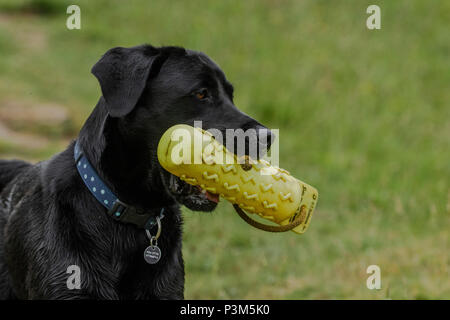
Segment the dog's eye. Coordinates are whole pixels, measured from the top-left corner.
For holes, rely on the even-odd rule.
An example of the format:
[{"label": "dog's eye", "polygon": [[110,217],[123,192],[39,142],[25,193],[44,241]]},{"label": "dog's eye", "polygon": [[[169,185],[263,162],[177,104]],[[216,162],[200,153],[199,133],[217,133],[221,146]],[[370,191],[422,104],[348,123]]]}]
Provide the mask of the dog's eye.
[{"label": "dog's eye", "polygon": [[203,100],[207,98],[208,97],[208,93],[207,89],[202,89],[196,92],[195,93],[195,97],[200,100]]}]

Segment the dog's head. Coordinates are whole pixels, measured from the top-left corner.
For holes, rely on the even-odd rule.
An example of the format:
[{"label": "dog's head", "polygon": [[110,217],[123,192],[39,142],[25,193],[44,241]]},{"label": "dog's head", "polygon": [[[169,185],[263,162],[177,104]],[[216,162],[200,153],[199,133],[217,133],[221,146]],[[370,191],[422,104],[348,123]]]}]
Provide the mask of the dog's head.
[{"label": "dog's head", "polygon": [[[202,211],[211,211],[216,207],[219,197],[187,184],[163,169],[158,162],[156,155],[157,144],[164,131],[175,124],[194,125],[194,121],[201,121],[204,129],[214,128],[223,132],[227,129],[255,129],[259,139],[264,133],[265,148],[269,147],[272,140],[270,131],[255,120],[236,108],[233,102],[233,88],[218,65],[203,53],[176,47],[165,47],[157,48],[145,45],[131,48],[112,48],[94,65],[92,72],[97,78],[100,84],[109,120],[109,144],[104,156],[109,158],[103,168],[116,176],[117,180],[131,180],[141,185],[141,189],[158,190],[172,198],[191,209]],[[106,167],[115,165],[127,169],[116,172]],[[127,168],[123,163],[129,163]],[[127,192],[124,188],[121,193]]]}]

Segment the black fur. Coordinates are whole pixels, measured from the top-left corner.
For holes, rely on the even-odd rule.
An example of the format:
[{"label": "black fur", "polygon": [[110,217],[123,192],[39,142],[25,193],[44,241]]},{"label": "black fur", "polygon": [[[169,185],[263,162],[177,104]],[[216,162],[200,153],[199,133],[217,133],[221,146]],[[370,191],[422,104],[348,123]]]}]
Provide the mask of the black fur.
[{"label": "black fur", "polygon": [[[90,193],[83,183],[76,169],[73,157],[74,141],[62,152],[47,160],[34,165],[19,161],[0,160],[0,299],[182,299],[184,288],[184,268],[181,250],[182,226],[179,204],[183,204],[194,210],[211,211],[217,204],[203,198],[201,194],[188,185],[178,183],[175,187],[170,184],[175,178],[160,167],[156,157],[156,148],[160,137],[166,129],[177,123],[193,124],[193,120],[203,120],[203,128],[263,128],[260,124],[237,109],[233,103],[231,86],[218,66],[204,54],[176,47],[154,47],[146,45],[130,48],[115,48],[108,51],[92,69],[100,84],[103,95],[77,137],[86,156],[101,177],[122,201],[158,214],[163,206],[166,214],[162,222],[162,233],[158,242],[163,258],[155,265],[148,265],[143,258],[143,252],[149,242],[142,229],[114,221],[106,214],[106,210]],[[69,276],[66,272],[69,265],[78,265],[81,270],[81,290],[68,290],[66,283]],[[207,98],[199,100],[195,93],[207,88]]]}]

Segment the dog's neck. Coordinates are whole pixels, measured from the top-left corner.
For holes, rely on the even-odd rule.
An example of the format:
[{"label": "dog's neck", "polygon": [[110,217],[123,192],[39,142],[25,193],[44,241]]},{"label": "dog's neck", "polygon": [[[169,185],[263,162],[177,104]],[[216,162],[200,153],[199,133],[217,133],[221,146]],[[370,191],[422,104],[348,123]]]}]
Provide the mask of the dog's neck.
[{"label": "dog's neck", "polygon": [[[143,137],[135,133],[127,135],[125,124],[122,119],[109,117],[105,103],[102,97],[80,131],[78,140],[85,155],[102,179],[121,200],[131,205],[147,209],[158,208],[173,205],[174,201],[167,192],[162,182],[159,169],[157,165],[156,150],[148,147]],[[157,197],[149,197],[150,194],[159,196]]]}]

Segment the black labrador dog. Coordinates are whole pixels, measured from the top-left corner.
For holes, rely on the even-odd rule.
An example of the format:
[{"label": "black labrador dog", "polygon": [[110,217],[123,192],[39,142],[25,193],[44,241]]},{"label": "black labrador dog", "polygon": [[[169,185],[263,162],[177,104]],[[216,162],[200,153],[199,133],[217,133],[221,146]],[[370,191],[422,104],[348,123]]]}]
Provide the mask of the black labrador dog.
[{"label": "black labrador dog", "polygon": [[[193,125],[194,120],[201,120],[204,128],[229,129],[264,128],[261,124],[237,109],[233,102],[233,88],[219,67],[203,53],[176,47],[157,47],[143,45],[130,48],[117,47],[107,51],[91,70],[100,83],[102,96],[77,137],[79,147],[98,175],[119,199],[134,209],[134,213],[157,217],[163,207],[162,231],[158,243],[162,256],[157,264],[147,264],[142,255],[149,242],[145,230],[131,223],[123,223],[113,218],[85,185],[76,167],[74,156],[75,140],[65,150],[48,160],[33,164],[17,160],[0,160],[0,299],[182,299],[184,295],[184,267],[182,255],[182,222],[179,204],[196,211],[211,211],[217,206],[217,197],[185,183],[163,169],[158,162],[156,152],[158,142],[164,131],[173,125],[181,123]],[[81,281],[79,288],[68,288],[68,266],[78,266]]]}]

